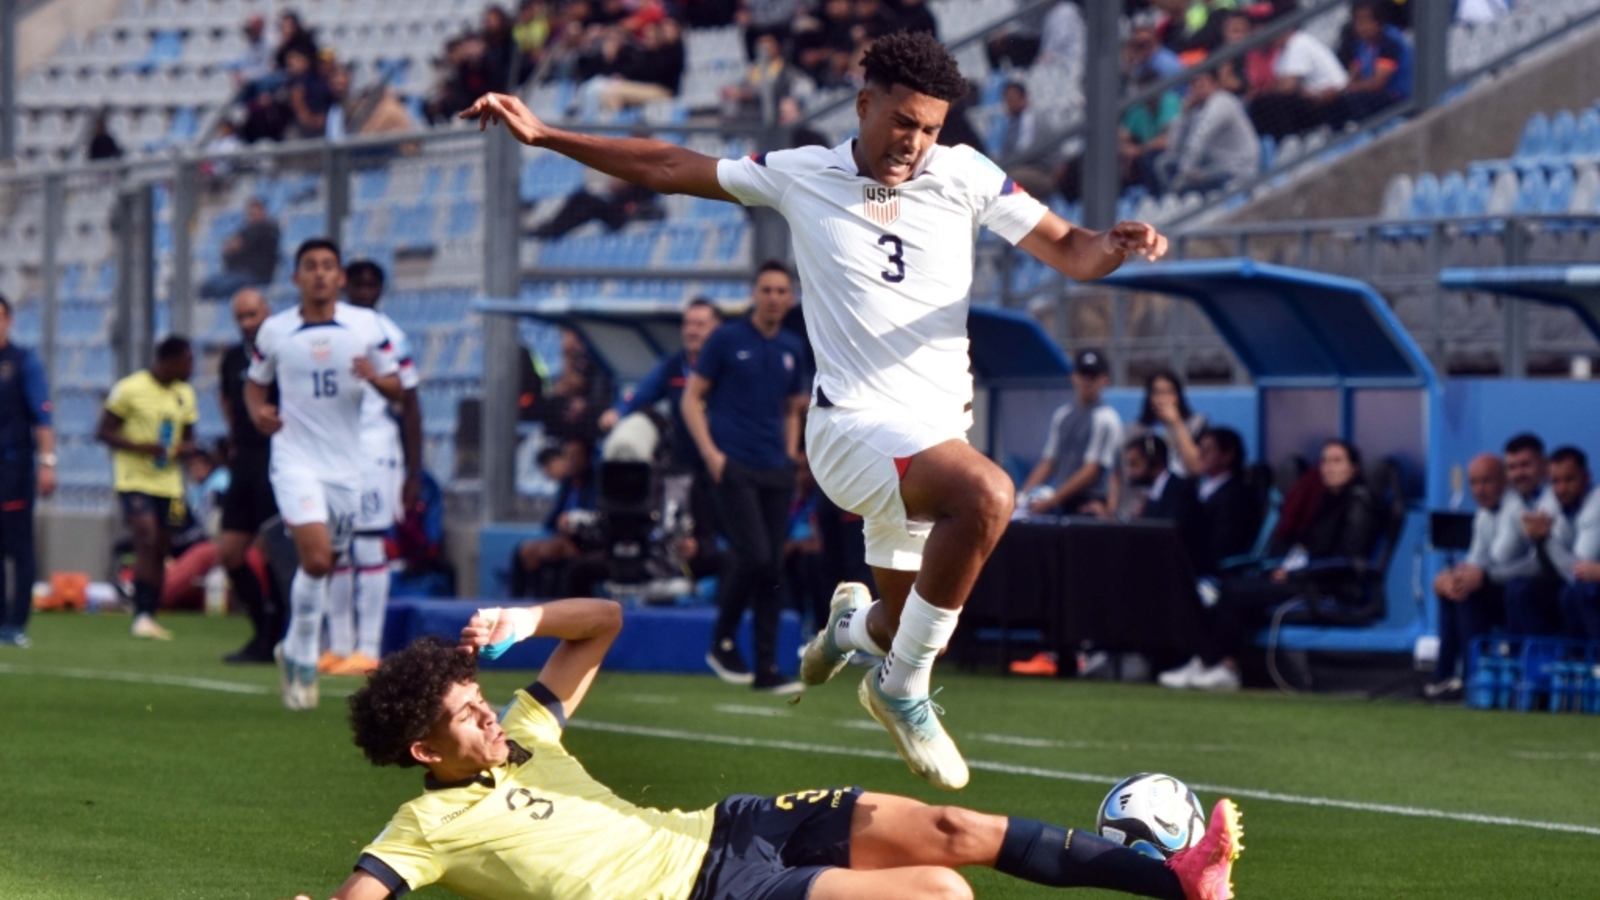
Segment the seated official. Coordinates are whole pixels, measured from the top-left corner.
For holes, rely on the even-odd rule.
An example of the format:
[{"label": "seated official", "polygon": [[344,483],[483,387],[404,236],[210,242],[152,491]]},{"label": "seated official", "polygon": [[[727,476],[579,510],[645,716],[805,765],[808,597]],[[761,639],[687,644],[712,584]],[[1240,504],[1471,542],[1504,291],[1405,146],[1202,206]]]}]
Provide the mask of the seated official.
[{"label": "seated official", "polygon": [[1360,603],[1364,592],[1368,558],[1377,535],[1374,501],[1364,482],[1359,451],[1345,441],[1334,439],[1324,445],[1317,474],[1322,488],[1309,520],[1286,535],[1275,536],[1271,555],[1283,557],[1266,575],[1224,578],[1219,585],[1219,599],[1209,612],[1202,652],[1181,668],[1161,674],[1160,681],[1166,687],[1235,691],[1240,685],[1236,656],[1247,644],[1250,633],[1266,621],[1273,610],[1289,600],[1310,595],[1333,598],[1350,607]]},{"label": "seated official", "polygon": [[1195,547],[1192,560],[1197,576],[1216,576],[1224,561],[1246,557],[1255,547],[1263,512],[1244,476],[1245,455],[1242,437],[1232,428],[1214,427],[1203,432],[1198,441],[1199,473],[1195,488],[1198,505]]},{"label": "seated official", "polygon": [[1078,353],[1071,375],[1075,400],[1058,408],[1052,418],[1040,460],[1020,488],[1020,494],[1033,496],[1037,488],[1040,496],[1029,501],[1028,512],[1037,515],[1110,515],[1112,473],[1122,441],[1122,423],[1118,413],[1103,401],[1103,393],[1109,382],[1109,372],[1103,355],[1091,349]]},{"label": "seated official", "polygon": [[511,592],[514,597],[545,598],[571,595],[570,586],[573,563],[584,553],[594,554],[600,549],[586,526],[592,523],[598,505],[592,469],[592,453],[588,443],[572,438],[564,442],[560,448],[545,448],[537,457],[538,464],[547,476],[559,484],[558,493],[544,524],[551,536],[523,541],[513,552],[511,563]]},{"label": "seated official", "polygon": [[1147,433],[1127,444],[1123,452],[1123,471],[1130,487],[1143,495],[1138,507],[1133,511],[1132,518],[1173,523],[1192,566],[1194,558],[1208,552],[1205,537],[1201,530],[1200,507],[1194,481],[1172,471],[1166,442],[1159,437]]},{"label": "seated official", "polygon": [[1565,583],[1540,551],[1540,543],[1547,537],[1559,505],[1548,482],[1549,464],[1543,441],[1533,434],[1523,433],[1513,437],[1505,446],[1505,462],[1511,490],[1507,493],[1492,551],[1496,563],[1505,574],[1504,589],[1506,630],[1515,635],[1558,635],[1561,631],[1560,596]]},{"label": "seated official", "polygon": [[1546,537],[1539,545],[1539,553],[1564,583],[1559,596],[1564,637],[1587,641],[1600,640],[1600,491],[1594,488],[1585,453],[1568,445],[1552,453],[1550,466],[1551,492],[1556,502],[1555,513],[1549,519]]},{"label": "seated official", "polygon": [[1502,582],[1505,574],[1496,566],[1492,553],[1493,543],[1503,509],[1507,484],[1504,464],[1497,456],[1485,453],[1473,459],[1467,471],[1470,490],[1477,508],[1473,522],[1471,542],[1464,560],[1439,572],[1432,585],[1439,600],[1439,652],[1432,682],[1425,686],[1424,693],[1429,699],[1453,698],[1461,692],[1463,671],[1457,672],[1472,641],[1501,623],[1504,617]]}]

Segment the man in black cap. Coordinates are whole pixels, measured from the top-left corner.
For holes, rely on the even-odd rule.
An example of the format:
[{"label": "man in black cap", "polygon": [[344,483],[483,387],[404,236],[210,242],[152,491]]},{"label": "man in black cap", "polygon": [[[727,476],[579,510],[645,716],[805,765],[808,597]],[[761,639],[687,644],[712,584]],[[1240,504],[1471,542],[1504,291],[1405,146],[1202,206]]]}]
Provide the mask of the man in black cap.
[{"label": "man in black cap", "polygon": [[1059,408],[1052,418],[1041,458],[1022,487],[1022,493],[1027,496],[1037,487],[1048,486],[1050,491],[1030,501],[1029,511],[1035,514],[1067,515],[1072,514],[1107,515],[1111,478],[1122,442],[1123,424],[1117,412],[1102,402],[1102,394],[1109,381],[1104,355],[1097,350],[1083,350],[1076,356],[1072,376],[1075,400]]}]

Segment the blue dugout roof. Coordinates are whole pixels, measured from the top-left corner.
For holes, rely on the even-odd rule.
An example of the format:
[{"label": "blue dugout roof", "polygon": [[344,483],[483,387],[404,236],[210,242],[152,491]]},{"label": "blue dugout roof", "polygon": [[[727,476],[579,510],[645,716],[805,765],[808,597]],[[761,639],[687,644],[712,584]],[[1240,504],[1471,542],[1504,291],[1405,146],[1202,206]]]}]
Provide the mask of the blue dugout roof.
[{"label": "blue dugout roof", "polygon": [[[546,298],[509,300],[479,299],[473,307],[481,313],[525,316],[579,331],[604,367],[624,381],[641,379],[661,356],[678,349],[682,304],[651,300]],[[968,323],[974,374],[979,382],[988,385],[1059,380],[1068,377],[1072,366],[1060,348],[1032,318],[1016,312],[976,306],[970,310]]]},{"label": "blue dugout roof", "polygon": [[1544,266],[1444,269],[1439,276],[1440,286],[1456,290],[1481,290],[1567,308],[1573,311],[1590,331],[1600,338],[1600,265],[1571,265],[1567,266]]},{"label": "blue dugout roof", "polygon": [[1104,284],[1125,289],[1165,293],[1185,297],[1201,308],[1260,387],[1422,388],[1436,382],[1431,364],[1410,338],[1381,295],[1364,282],[1240,258],[1128,266],[1102,280]]}]

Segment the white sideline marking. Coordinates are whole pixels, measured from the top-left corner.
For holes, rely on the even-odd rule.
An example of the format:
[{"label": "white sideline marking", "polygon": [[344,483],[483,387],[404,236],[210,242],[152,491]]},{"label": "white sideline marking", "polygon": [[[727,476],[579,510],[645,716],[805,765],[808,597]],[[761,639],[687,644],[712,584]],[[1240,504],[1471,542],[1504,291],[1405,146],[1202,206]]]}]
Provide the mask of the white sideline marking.
[{"label": "white sideline marking", "polygon": [[642,704],[664,705],[677,703],[680,698],[670,695],[639,693],[619,694],[619,698]]},{"label": "white sideline marking", "polygon": [[1514,751],[1508,754],[1514,758],[1536,761],[1567,761],[1600,762],[1600,752],[1564,752],[1542,751]]},{"label": "white sideline marking", "polygon": [[97,670],[78,668],[46,668],[0,664],[0,674],[45,676],[168,686],[185,687],[229,693],[262,695],[274,693],[274,688],[254,684],[208,679],[156,674]]},{"label": "white sideline marking", "polygon": [[[1115,742],[1084,740],[1058,740],[1000,734],[980,733],[972,737],[988,743],[1042,749],[1113,750],[1125,750],[1134,749],[1137,745]],[[1183,746],[1163,746],[1167,750],[1181,750],[1187,752],[1234,752],[1234,748],[1221,745],[1202,744]]]},{"label": "white sideline marking", "polygon": [[727,714],[775,718],[788,717],[788,712],[782,709],[770,707],[732,704],[716,704],[712,708],[717,711]]},{"label": "white sideline marking", "polygon": [[[1430,818],[1477,824],[1512,826],[1554,832],[1600,836],[1600,827],[1385,804],[1369,803],[1191,782],[1190,786],[1196,790],[1295,805],[1332,808],[1416,818]],[[567,727],[680,741],[895,761],[901,759],[897,753],[883,750],[700,733],[580,719],[570,722]],[[260,685],[203,678],[72,668],[41,668],[0,663],[0,674],[56,677],[181,687],[237,694],[267,695],[275,689]],[[969,759],[968,768],[998,773],[1104,785],[1119,781],[1117,777]]]},{"label": "white sideline marking", "polygon": [[[1369,803],[1191,782],[1189,786],[1200,791],[1295,805],[1341,809],[1407,817],[1439,819],[1469,823],[1528,828],[1547,831],[1600,836],[1600,827],[1386,804]],[[896,761],[900,759],[897,753],[883,750],[701,733],[578,719],[569,723],[568,727],[662,739]],[[1104,785],[1113,784],[1120,779],[1111,776],[1016,765],[994,761],[968,760],[969,768],[998,773]]]}]

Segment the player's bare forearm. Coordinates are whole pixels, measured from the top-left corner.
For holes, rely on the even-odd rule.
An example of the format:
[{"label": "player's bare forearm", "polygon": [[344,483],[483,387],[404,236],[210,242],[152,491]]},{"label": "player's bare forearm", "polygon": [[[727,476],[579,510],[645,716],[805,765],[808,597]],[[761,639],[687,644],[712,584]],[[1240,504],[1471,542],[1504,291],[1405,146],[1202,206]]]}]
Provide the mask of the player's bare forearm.
[{"label": "player's bare forearm", "polygon": [[419,398],[415,388],[403,391],[400,427],[407,477],[419,477],[422,471],[422,430]]},{"label": "player's bare forearm", "polygon": [[262,408],[267,405],[268,391],[266,387],[250,380],[245,380],[243,395],[245,403],[247,416],[254,422],[259,418]]},{"label": "player's bare forearm", "polygon": [[560,700],[569,716],[577,709],[590,686],[606,654],[622,627],[621,606],[611,600],[577,598],[550,602],[534,607],[515,607],[481,611],[470,620],[461,637],[461,650],[469,652],[529,637],[553,637],[562,641],[540,671],[538,680]]},{"label": "player's bare forearm", "polygon": [[[391,891],[376,877],[365,871],[357,871],[351,875],[330,900],[387,900],[391,895]],[[313,900],[312,896],[305,894],[298,894],[294,900]]]},{"label": "player's bare forearm", "polygon": [[[680,401],[680,410],[687,430],[703,458],[710,460],[721,455],[719,450],[710,435],[708,418],[706,412],[705,399],[711,387],[711,382],[696,372],[691,374]],[[713,471],[713,475],[720,480],[719,472]]]},{"label": "player's bare forearm", "polygon": [[1095,232],[1074,226],[1053,213],[1046,213],[1043,219],[1017,246],[1064,275],[1078,281],[1092,281],[1109,275],[1130,259],[1139,258],[1155,261],[1165,254],[1168,244],[1167,239],[1146,223],[1122,222],[1105,232]]},{"label": "player's bare forearm", "polygon": [[798,464],[801,459],[801,437],[804,419],[809,403],[809,398],[805,395],[798,395],[790,398],[786,412],[784,427],[785,451],[788,458]]},{"label": "player's bare forearm", "polygon": [[717,160],[674,144],[643,138],[616,138],[574,133],[551,127],[534,116],[520,99],[506,94],[489,93],[461,113],[461,118],[479,120],[480,129],[502,123],[517,140],[527,145],[552,150],[600,172],[661,193],[690,195],[729,202],[738,202],[722,188],[717,177]]},{"label": "player's bare forearm", "polygon": [[1024,494],[1045,483],[1051,471],[1055,464],[1055,460],[1048,458],[1042,458],[1035,466],[1020,488],[1020,492]]}]

